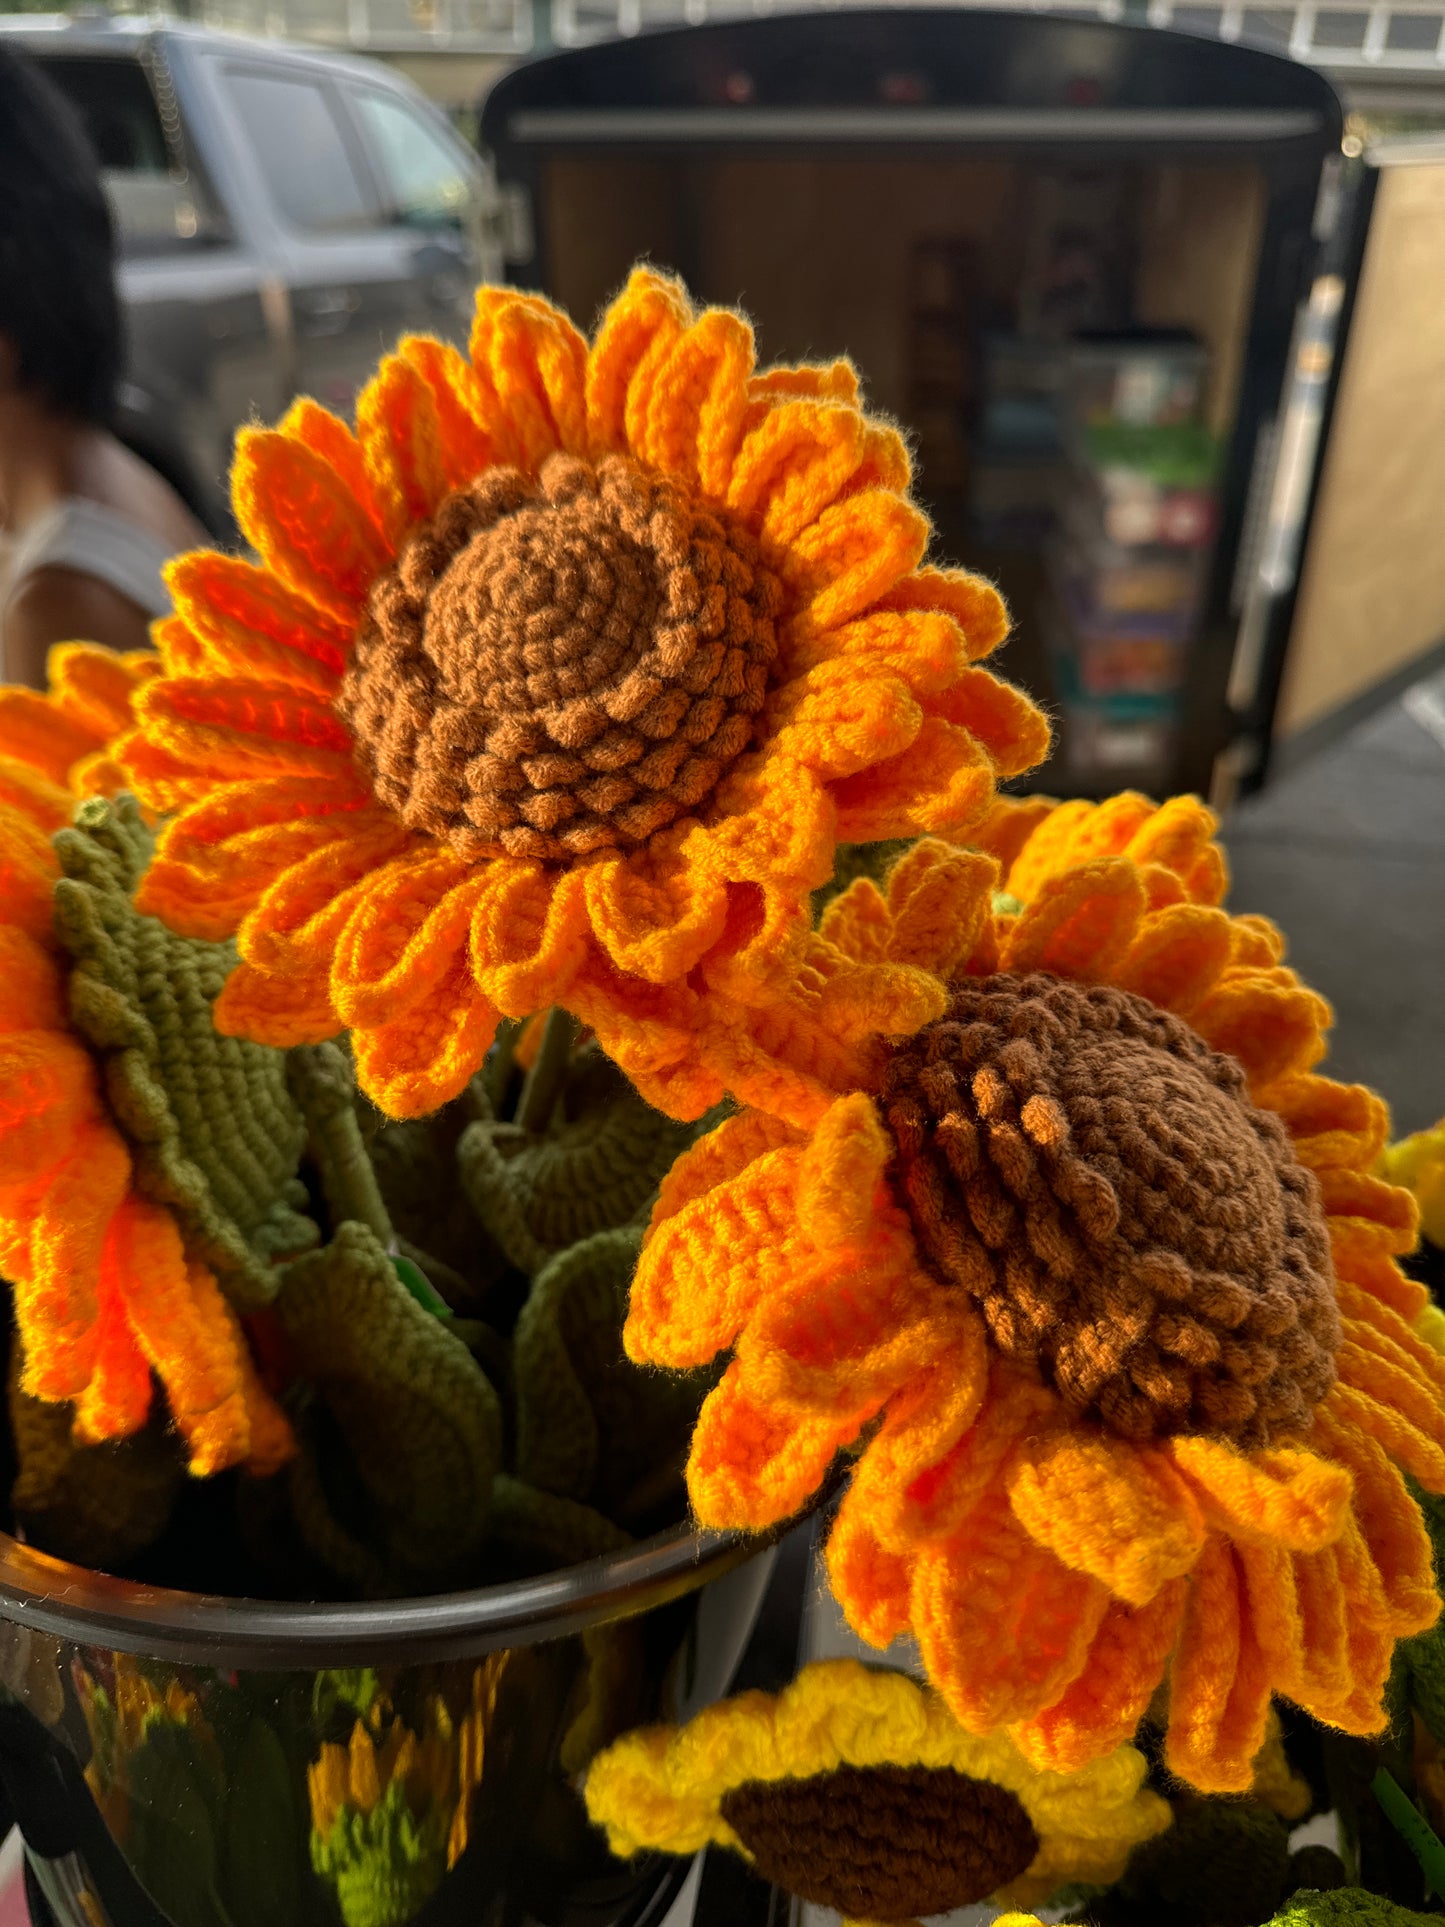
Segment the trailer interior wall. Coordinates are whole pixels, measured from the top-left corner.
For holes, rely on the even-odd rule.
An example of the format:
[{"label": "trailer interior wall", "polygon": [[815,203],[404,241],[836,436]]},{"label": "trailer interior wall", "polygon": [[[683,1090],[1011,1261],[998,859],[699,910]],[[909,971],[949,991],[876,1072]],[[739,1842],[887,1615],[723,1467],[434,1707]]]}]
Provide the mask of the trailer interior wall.
[{"label": "trailer interior wall", "polygon": [[1445,637],[1445,228],[1445,157],[1387,164],[1381,171],[1303,572],[1275,722],[1277,738],[1315,724],[1434,649]]}]

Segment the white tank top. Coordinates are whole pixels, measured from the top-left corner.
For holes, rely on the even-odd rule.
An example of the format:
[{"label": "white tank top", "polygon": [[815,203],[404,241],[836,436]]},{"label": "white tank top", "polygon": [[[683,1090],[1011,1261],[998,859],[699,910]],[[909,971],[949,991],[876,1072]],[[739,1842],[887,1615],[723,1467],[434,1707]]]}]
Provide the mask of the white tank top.
[{"label": "white tank top", "polygon": [[3,602],[7,604],[26,577],[47,567],[65,567],[100,580],[137,605],[151,620],[169,612],[172,603],[160,574],[173,552],[142,528],[106,506],[80,498],[66,498],[17,537],[10,551]]}]

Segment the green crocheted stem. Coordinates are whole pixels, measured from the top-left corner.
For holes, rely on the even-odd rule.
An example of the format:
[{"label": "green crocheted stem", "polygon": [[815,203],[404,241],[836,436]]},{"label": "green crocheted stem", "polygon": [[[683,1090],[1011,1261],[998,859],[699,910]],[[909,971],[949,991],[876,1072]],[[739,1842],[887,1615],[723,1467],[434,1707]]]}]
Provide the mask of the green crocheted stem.
[{"label": "green crocheted stem", "polygon": [[549,1567],[564,1567],[619,1552],[636,1542],[595,1509],[576,1501],[552,1495],[507,1474],[500,1474],[494,1482],[489,1537],[513,1550],[542,1558]]},{"label": "green crocheted stem", "polygon": [[686,1447],[705,1388],[698,1375],[656,1371],[635,1365],[625,1356],[621,1334],[642,1234],[631,1227],[596,1234],[552,1258],[537,1275],[514,1328],[513,1357],[517,1419],[517,1466],[522,1479],[557,1496],[589,1501],[614,1519],[639,1487],[670,1480],[680,1493]]},{"label": "green crocheted stem", "polygon": [[310,1149],[318,1170],[333,1225],[349,1220],[366,1225],[385,1247],[393,1241],[393,1229],[356,1116],[356,1086],[353,1071],[343,1051],[332,1041],[315,1045],[294,1047],[287,1055],[287,1073],[290,1089],[308,1128]]},{"label": "green crocheted stem", "polygon": [[475,1554],[485,1532],[493,1478],[501,1462],[501,1409],[493,1388],[465,1346],[410,1295],[374,1233],[358,1223],[344,1223],[330,1245],[289,1265],[277,1307],[301,1374],[312,1383],[338,1423],[375,1512],[377,1555],[426,1581],[461,1571]]},{"label": "green crocheted stem", "polygon": [[1438,1896],[1445,1896],[1445,1847],[1423,1816],[1387,1770],[1381,1767],[1371,1782],[1371,1789],[1384,1812],[1417,1859],[1431,1892]]},{"label": "green crocheted stem", "polygon": [[306,1126],[288,1091],[284,1053],[215,1032],[211,1006],[235,961],[233,947],[174,936],[156,919],[139,915],[130,899],[154,842],[133,799],[125,795],[112,802],[91,798],[53,841],[63,874],[54,888],[54,928],[73,961],[68,992],[73,1021],[102,1057],[109,1105],[130,1146],[141,1190],[176,1213],[190,1255],[209,1266],[235,1304],[247,1310],[269,1302],[279,1284],[276,1262],[314,1246],[318,1229],[302,1212],[307,1197],[297,1175]]},{"label": "green crocheted stem", "polygon": [[539,1132],[545,1129],[553,1116],[579,1032],[577,1020],[562,1008],[554,1007],[547,1013],[537,1054],[523,1084],[514,1121],[524,1131]]}]

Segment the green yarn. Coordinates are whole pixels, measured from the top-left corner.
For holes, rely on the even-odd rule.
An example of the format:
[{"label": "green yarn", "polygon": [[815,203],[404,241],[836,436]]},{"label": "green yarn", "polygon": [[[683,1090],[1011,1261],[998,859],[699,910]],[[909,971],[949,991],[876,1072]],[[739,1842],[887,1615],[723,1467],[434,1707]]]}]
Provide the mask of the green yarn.
[{"label": "green yarn", "polygon": [[1167,1917],[1173,1927],[1251,1927],[1270,1918],[1289,1889],[1290,1853],[1288,1828],[1277,1815],[1255,1801],[1201,1801],[1180,1811],[1172,1828],[1134,1851],[1121,1882],[1091,1910],[1104,1922],[1151,1923]]},{"label": "green yarn", "polygon": [[311,1157],[315,1162],[332,1224],[353,1221],[366,1225],[384,1246],[392,1242],[393,1228],[356,1115],[357,1088],[353,1068],[343,1050],[333,1042],[295,1047],[286,1054],[286,1072],[291,1093],[305,1121]]},{"label": "green yarn", "polygon": [[558,1496],[589,1502],[612,1518],[630,1516],[636,1496],[656,1493],[669,1478],[680,1491],[687,1445],[707,1383],[704,1375],[674,1373],[638,1366],[627,1358],[621,1341],[629,1290],[641,1242],[639,1229],[601,1231],[551,1258],[538,1273],[515,1326],[513,1345],[518,1471],[524,1481]]},{"label": "green yarn", "polygon": [[155,1424],[129,1439],[112,1444],[82,1446],[73,1439],[71,1406],[35,1400],[18,1389],[18,1347],[8,1386],[9,1421],[18,1470],[12,1491],[12,1509],[29,1542],[54,1556],[106,1570],[122,1567],[157,1540],[166,1526],[185,1475],[184,1460],[173,1438]]},{"label": "green yarn", "polygon": [[834,872],[831,880],[813,892],[811,902],[815,922],[823,909],[860,877],[865,877],[881,887],[890,868],[911,845],[907,840],[889,840],[875,843],[839,845],[836,850]]},{"label": "green yarn", "polygon": [[348,1808],[339,1814],[324,1839],[312,1830],[311,1859],[316,1873],[332,1884],[346,1927],[404,1927],[437,1889],[446,1871],[447,1816],[430,1804],[420,1817],[413,1812],[403,1781],[393,1780],[370,1813]]},{"label": "green yarn", "polygon": [[630,1535],[587,1504],[545,1492],[509,1474],[499,1474],[494,1483],[489,1528],[491,1539],[498,1544],[542,1562],[542,1569],[559,1568],[624,1551],[634,1542]]},{"label": "green yarn", "polygon": [[477,1120],[464,1131],[457,1148],[458,1169],[474,1210],[512,1264],[524,1273],[536,1274],[551,1257],[597,1232],[644,1220],[663,1177],[680,1153],[717,1119],[681,1125],[645,1103],[601,1051],[589,1044],[573,1056],[551,1116],[537,1128],[494,1119]]},{"label": "green yarn", "polygon": [[501,1460],[502,1416],[494,1389],[464,1344],[410,1295],[375,1235],[360,1223],[340,1225],[331,1244],[288,1265],[276,1307],[300,1372],[314,1387],[343,1438],[366,1505],[366,1520],[338,1527],[419,1590],[467,1567],[485,1533],[492,1481]]},{"label": "green yarn", "polygon": [[[1445,1622],[1439,1622],[1432,1628],[1398,1645],[1395,1668],[1406,1698],[1414,1706],[1437,1741],[1445,1742]],[[1409,1488],[1420,1507],[1432,1544],[1436,1577],[1445,1580],[1445,1499],[1429,1493],[1412,1480]]]},{"label": "green yarn", "polygon": [[54,927],[72,960],[69,995],[72,1020],[102,1057],[110,1107],[130,1143],[140,1190],[175,1211],[190,1255],[209,1266],[232,1301],[246,1310],[270,1301],[278,1286],[277,1262],[315,1244],[319,1233],[303,1212],[307,1196],[296,1175],[306,1136],[305,1123],[287,1088],[285,1053],[215,1032],[211,1006],[236,958],[233,946],[176,937],[157,919],[138,914],[131,899],[154,842],[132,797],[114,800],[92,799],[79,806],[74,826],[58,831],[53,842],[63,872],[54,892]]},{"label": "green yarn", "polygon": [[1383,1897],[1358,1888],[1347,1888],[1328,1891],[1302,1891],[1293,1896],[1282,1910],[1275,1915],[1268,1927],[1439,1927],[1440,1915],[1413,1911]]}]

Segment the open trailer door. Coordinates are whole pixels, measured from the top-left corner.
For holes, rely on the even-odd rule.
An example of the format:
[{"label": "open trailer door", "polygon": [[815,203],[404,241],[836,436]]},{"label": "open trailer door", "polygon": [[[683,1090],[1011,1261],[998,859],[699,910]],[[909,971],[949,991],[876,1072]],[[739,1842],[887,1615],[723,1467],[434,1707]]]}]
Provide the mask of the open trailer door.
[{"label": "open trailer door", "polygon": [[[1313,70],[1269,54],[1162,30],[1038,15],[932,8],[800,14],[673,31],[556,55],[517,69],[495,88],[484,110],[483,138],[529,221],[513,276],[589,318],[642,256],[682,273],[697,298],[745,307],[769,359],[852,354],[871,401],[908,427],[942,554],[995,576],[1016,613],[1004,669],[1053,702],[1062,727],[1047,784],[1087,794],[1134,784],[1157,791],[1212,788],[1217,768],[1248,784],[1267,743],[1281,652],[1266,648],[1240,714],[1228,702],[1239,624],[1267,506],[1290,348],[1316,272],[1322,183],[1339,164],[1341,113],[1333,89]],[[1272,629],[1288,622],[1288,593],[1271,602]]]}]

